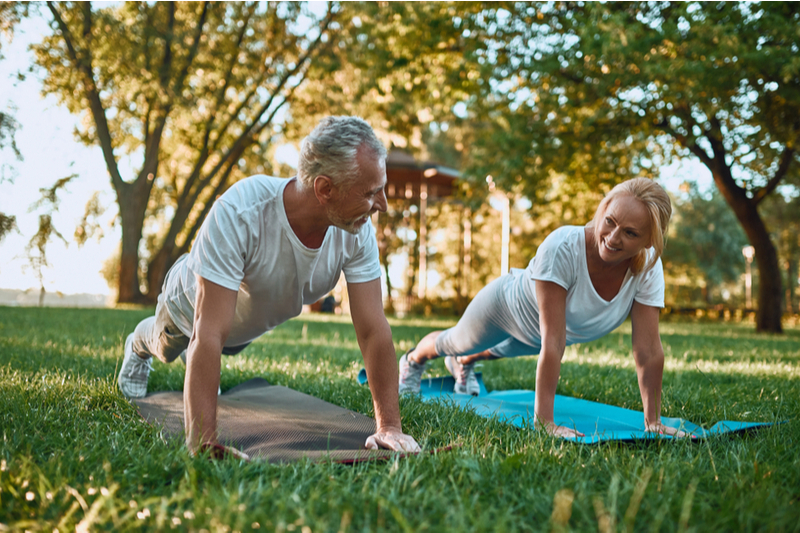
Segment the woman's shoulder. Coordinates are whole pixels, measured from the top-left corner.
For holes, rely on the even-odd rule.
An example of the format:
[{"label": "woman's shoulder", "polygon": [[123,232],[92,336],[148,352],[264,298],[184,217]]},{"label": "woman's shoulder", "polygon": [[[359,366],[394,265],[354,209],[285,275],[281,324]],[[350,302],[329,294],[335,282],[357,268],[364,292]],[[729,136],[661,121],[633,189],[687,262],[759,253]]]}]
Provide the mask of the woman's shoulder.
[{"label": "woman's shoulder", "polygon": [[577,257],[584,246],[583,226],[563,226],[551,232],[537,249],[536,256],[540,258],[549,257],[553,260],[566,260]]},{"label": "woman's shoulder", "polygon": [[562,245],[573,246],[583,244],[584,226],[561,226],[549,234],[545,239],[544,243],[546,243],[552,247],[559,247]]}]

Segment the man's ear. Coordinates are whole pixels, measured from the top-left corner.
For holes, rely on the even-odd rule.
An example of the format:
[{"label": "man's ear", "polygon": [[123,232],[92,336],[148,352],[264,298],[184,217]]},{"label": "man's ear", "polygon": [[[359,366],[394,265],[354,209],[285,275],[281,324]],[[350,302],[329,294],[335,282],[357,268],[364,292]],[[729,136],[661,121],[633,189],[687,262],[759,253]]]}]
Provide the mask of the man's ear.
[{"label": "man's ear", "polygon": [[331,178],[323,175],[320,175],[315,178],[313,183],[315,195],[321,205],[326,205],[336,198],[336,189],[332,182]]}]

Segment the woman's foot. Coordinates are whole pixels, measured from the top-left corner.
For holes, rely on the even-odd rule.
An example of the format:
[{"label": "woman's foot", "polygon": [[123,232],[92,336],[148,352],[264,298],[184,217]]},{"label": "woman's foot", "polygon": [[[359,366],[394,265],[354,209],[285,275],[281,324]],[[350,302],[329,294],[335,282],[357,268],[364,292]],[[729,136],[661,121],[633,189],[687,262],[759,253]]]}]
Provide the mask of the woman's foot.
[{"label": "woman's foot", "polygon": [[411,348],[399,359],[399,394],[420,394],[421,378],[425,368],[425,363],[417,363],[409,359],[409,353],[415,349]]},{"label": "woman's foot", "polygon": [[474,371],[475,364],[460,364],[455,357],[445,357],[445,365],[455,379],[454,393],[459,394],[469,394],[474,396],[478,396],[480,392],[480,387]]}]

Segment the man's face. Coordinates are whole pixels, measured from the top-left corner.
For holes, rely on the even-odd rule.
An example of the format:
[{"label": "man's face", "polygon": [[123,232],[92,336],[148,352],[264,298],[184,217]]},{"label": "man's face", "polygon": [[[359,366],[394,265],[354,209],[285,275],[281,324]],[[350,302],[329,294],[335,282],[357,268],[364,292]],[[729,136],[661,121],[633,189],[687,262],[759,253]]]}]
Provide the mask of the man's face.
[{"label": "man's face", "polygon": [[353,181],[349,189],[328,205],[327,213],[329,221],[335,226],[351,233],[356,234],[374,212],[387,212],[387,202],[384,191],[387,179],[386,174],[385,160],[365,150],[360,150],[358,157],[360,176]]}]

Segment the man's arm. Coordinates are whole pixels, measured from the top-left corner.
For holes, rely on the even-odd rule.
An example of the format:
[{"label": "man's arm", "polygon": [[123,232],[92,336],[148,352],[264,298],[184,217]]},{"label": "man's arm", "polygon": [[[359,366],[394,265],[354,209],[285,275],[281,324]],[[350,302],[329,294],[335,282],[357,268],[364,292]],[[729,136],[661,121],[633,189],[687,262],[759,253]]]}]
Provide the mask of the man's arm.
[{"label": "man's arm", "polygon": [[657,307],[649,306],[634,302],[631,312],[633,353],[641,396],[642,397],[646,431],[652,431],[681,437],[686,436],[685,432],[662,425],[660,420],[664,355],[659,332],[659,311]]},{"label": "man's arm", "polygon": [[351,314],[359,346],[362,352],[369,385],[372,394],[377,424],[377,433],[367,440],[367,448],[385,447],[397,451],[419,451],[419,446],[411,436],[403,434],[401,425],[398,395],[398,370],[395,352],[391,336],[391,330],[383,312],[380,279],[364,283],[348,283],[348,290]]},{"label": "man's arm", "polygon": [[186,443],[192,453],[196,452],[204,446],[217,444],[216,421],[217,395],[220,380],[221,352],[230,330],[235,311],[237,292],[226,288],[197,276],[197,288],[193,332],[187,351],[187,365],[184,388],[184,395]]},{"label": "man's arm", "polygon": [[540,313],[541,348],[537,364],[535,399],[535,413],[536,421],[544,427],[549,434],[561,436],[584,436],[573,429],[554,424],[554,399],[560,374],[560,368],[566,345],[566,289],[553,282],[535,280],[536,295]]}]

